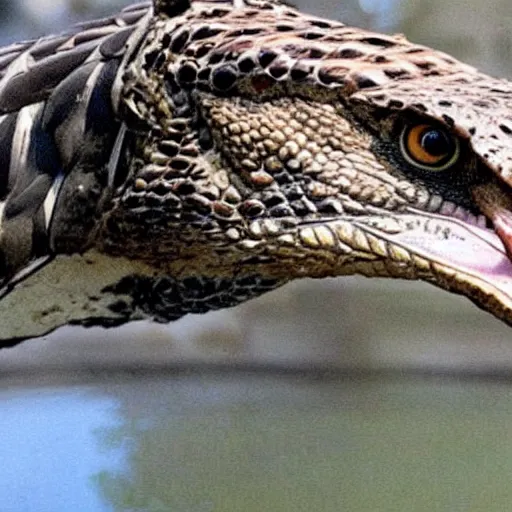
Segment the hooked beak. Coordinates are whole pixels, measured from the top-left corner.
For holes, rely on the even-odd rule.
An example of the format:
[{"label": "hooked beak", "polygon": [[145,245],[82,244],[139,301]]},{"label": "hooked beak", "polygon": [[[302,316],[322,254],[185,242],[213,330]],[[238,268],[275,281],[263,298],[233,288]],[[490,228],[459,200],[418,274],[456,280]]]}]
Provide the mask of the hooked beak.
[{"label": "hooked beak", "polygon": [[493,224],[497,235],[499,236],[508,254],[509,258],[512,258],[512,198],[506,192],[503,187],[496,183],[492,183],[476,187],[473,191],[473,196],[480,209]]},{"label": "hooked beak", "polygon": [[[386,262],[391,263],[391,270],[388,275],[408,278],[425,280],[450,291],[465,295],[479,306],[512,325],[512,220],[512,209],[505,208],[504,197],[501,201],[491,198],[491,189],[482,189],[475,192],[480,209],[494,222],[495,231],[446,216],[410,209],[405,213],[388,217],[378,226],[369,216],[352,220],[352,224],[368,237],[373,237],[386,244],[387,252]],[[401,276],[400,267],[404,268]]]}]

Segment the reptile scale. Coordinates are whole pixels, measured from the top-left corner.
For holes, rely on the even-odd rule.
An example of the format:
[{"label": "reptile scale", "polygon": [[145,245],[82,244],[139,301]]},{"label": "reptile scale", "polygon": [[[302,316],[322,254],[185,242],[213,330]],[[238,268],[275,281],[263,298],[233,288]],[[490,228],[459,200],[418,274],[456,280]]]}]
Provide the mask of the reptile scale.
[{"label": "reptile scale", "polygon": [[423,280],[466,297],[506,322],[512,325],[512,83],[489,77],[443,53],[410,43],[402,36],[382,35],[301,13],[283,3],[267,0],[200,1],[157,0],[134,5],[107,19],[81,24],[62,34],[0,48],[0,346],[10,346],[26,338],[40,336],[66,324],[113,326],[144,318],[166,323],[187,314],[232,306],[299,278],[355,274]]}]

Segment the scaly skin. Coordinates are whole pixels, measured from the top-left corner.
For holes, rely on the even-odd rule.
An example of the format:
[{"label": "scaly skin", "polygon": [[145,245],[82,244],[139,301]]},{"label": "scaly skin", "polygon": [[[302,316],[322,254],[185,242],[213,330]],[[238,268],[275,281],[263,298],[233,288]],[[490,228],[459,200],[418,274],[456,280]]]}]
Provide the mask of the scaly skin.
[{"label": "scaly skin", "polygon": [[[80,30],[48,40],[59,43],[41,51],[43,65],[56,53],[59,63],[38,74],[34,61],[19,63],[37,47],[33,42],[0,54],[0,136],[9,142],[8,170],[0,245],[4,258],[4,296],[0,304],[0,336],[5,345],[46,332],[66,323],[110,326],[141,318],[167,322],[188,313],[231,306],[297,278],[358,274],[424,280],[467,297],[511,325],[512,321],[511,202],[512,168],[512,84],[482,74],[444,54],[406,41],[404,37],[376,34],[304,14],[272,1],[193,2],[162,0],[153,8],[143,5],[101,24],[105,33],[89,33],[91,50],[83,49]],[[407,136],[415,126],[426,126],[446,134],[456,157],[443,170],[412,160]],[[45,140],[46,164],[22,144],[25,140]],[[85,57],[66,64],[65,59],[82,48]]]}]

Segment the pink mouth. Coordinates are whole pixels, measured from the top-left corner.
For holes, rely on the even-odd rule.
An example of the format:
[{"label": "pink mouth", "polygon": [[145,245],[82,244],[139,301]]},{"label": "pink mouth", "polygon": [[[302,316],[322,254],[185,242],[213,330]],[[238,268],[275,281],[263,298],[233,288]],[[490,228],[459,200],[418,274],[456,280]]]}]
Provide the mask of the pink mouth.
[{"label": "pink mouth", "polygon": [[425,257],[466,273],[491,281],[495,285],[499,284],[499,288],[506,287],[510,292],[512,298],[512,263],[508,256],[502,239],[491,231],[473,226],[466,226],[461,222],[454,223],[450,220],[450,236],[446,243],[439,240],[438,235],[430,235],[422,231],[420,236],[410,232],[404,232],[392,237],[394,241],[405,246],[414,247],[416,253]]},{"label": "pink mouth", "polygon": [[[363,229],[383,239],[433,263],[450,269],[487,295],[492,295],[506,308],[512,308],[512,262],[507,253],[512,244],[512,223],[508,222],[512,215],[506,219],[504,224],[500,224],[506,231],[499,234],[491,230],[472,225],[446,216],[421,212],[411,209],[409,214],[404,214],[393,218],[401,226],[397,233],[385,233],[363,224],[356,223]],[[422,217],[422,222],[418,222],[418,217]]]}]

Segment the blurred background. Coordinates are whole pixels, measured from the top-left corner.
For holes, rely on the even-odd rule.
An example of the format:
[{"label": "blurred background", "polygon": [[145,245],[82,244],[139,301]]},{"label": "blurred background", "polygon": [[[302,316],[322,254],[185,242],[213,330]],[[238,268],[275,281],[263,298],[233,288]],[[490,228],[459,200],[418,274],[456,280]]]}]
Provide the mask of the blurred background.
[{"label": "blurred background", "polygon": [[[283,510],[416,511],[501,511],[510,509],[512,465],[511,412],[512,330],[467,301],[424,284],[353,277],[320,281],[302,280],[234,309],[189,316],[166,327],[140,323],[113,330],[67,328],[0,353],[0,461],[0,511],[116,510],[187,511]],[[506,0],[345,0],[294,1],[301,10],[380,31],[405,33],[409,39],[450,53],[492,75],[512,79],[512,2]],[[72,22],[109,14],[130,1],[98,0],[0,0],[0,45],[60,30]]]}]

